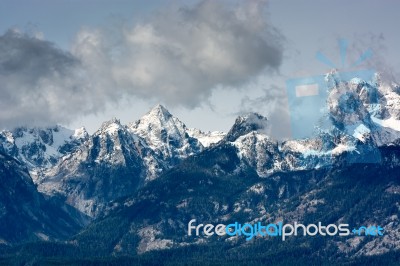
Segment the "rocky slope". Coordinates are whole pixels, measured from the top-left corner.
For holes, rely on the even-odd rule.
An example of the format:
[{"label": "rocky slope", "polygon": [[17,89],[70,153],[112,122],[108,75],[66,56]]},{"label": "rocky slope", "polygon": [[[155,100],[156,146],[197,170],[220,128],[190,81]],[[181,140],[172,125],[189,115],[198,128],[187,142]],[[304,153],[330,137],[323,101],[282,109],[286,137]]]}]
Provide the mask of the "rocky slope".
[{"label": "rocky slope", "polygon": [[[64,198],[67,203],[88,215],[94,217],[103,211],[111,200],[134,193],[139,186],[143,185],[144,181],[151,171],[161,171],[162,167],[154,157],[152,150],[146,147],[142,140],[129,132],[126,126],[121,125],[118,120],[114,119],[104,123],[99,130],[98,130],[74,152],[62,158],[56,166],[44,172],[45,177],[38,183],[39,189],[43,193]],[[148,166],[151,162],[151,168]]]},{"label": "rocky slope", "polygon": [[42,178],[37,181],[40,191],[48,195],[64,198],[67,203],[91,217],[97,217],[106,211],[110,202],[115,199],[133,194],[140,187],[159,176],[166,170],[178,164],[184,159],[190,156],[201,152],[204,148],[198,140],[189,136],[187,127],[178,119],[170,114],[163,106],[157,105],[139,120],[127,126],[123,125],[116,119],[106,122],[75,151],[65,156],[53,167],[43,172]]},{"label": "rocky slope", "polygon": [[46,200],[37,190],[25,166],[13,158],[1,152],[0,153],[0,222],[2,226],[0,228],[0,242],[3,244],[13,244],[28,241],[65,239],[78,231],[88,221],[85,217],[72,208],[65,205],[61,202],[57,202],[53,200]]}]

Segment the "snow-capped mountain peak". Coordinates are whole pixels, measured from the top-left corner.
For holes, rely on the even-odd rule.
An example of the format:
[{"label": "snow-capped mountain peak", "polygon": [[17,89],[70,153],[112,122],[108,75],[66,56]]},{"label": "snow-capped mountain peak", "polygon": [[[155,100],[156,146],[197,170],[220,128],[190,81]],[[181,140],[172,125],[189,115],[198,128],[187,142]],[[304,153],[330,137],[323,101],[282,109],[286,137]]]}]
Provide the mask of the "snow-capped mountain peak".
[{"label": "snow-capped mountain peak", "polygon": [[74,130],[74,132],[72,136],[73,138],[78,139],[86,139],[90,136],[89,135],[85,127],[81,127],[79,128]]},{"label": "snow-capped mountain peak", "polygon": [[146,133],[163,128],[174,131],[178,135],[184,134],[186,127],[179,119],[171,115],[171,113],[162,105],[158,104],[147,113],[141,118],[137,122],[131,123],[130,128],[135,131],[141,135],[146,135]]},{"label": "snow-capped mountain peak", "polygon": [[257,113],[248,113],[248,114],[241,116],[240,116],[236,119],[234,124],[226,136],[226,140],[231,141],[235,141],[237,138],[253,131],[257,131],[259,133],[267,134],[268,125],[268,121],[267,118]]},{"label": "snow-capped mountain peak", "polygon": [[103,134],[114,135],[118,133],[118,131],[123,129],[125,127],[119,122],[121,121],[115,118],[112,118],[111,120],[104,122],[103,123],[99,129],[99,130],[96,131],[94,135],[99,135]]},{"label": "snow-capped mountain peak", "polygon": [[147,145],[169,165],[173,165],[190,155],[194,154],[202,150],[203,147],[198,140],[189,136],[187,126],[171,114],[166,108],[161,105],[156,105],[153,109],[136,122],[132,123],[128,126],[130,131],[143,139]]},{"label": "snow-capped mountain peak", "polygon": [[55,164],[60,157],[72,151],[84,141],[88,138],[89,135],[84,127],[78,129],[74,131],[58,125],[53,127],[41,128],[32,128],[20,127],[10,131],[4,131],[0,132],[0,143],[7,154],[19,159],[20,161],[25,163],[30,169],[50,167]]},{"label": "snow-capped mountain peak", "polygon": [[166,121],[172,117],[171,113],[162,105],[160,104],[158,104],[152,108],[145,116],[149,117],[156,117],[160,120]]},{"label": "snow-capped mountain peak", "polygon": [[328,94],[327,105],[330,119],[334,127],[355,138],[363,143],[372,142],[372,144],[377,146],[388,145],[400,139],[400,122],[400,104],[400,95],[395,85],[388,85],[379,80],[379,75],[375,74],[375,81],[367,81],[356,77],[347,82],[340,79],[336,73],[329,73],[326,77],[328,84],[332,84]]}]

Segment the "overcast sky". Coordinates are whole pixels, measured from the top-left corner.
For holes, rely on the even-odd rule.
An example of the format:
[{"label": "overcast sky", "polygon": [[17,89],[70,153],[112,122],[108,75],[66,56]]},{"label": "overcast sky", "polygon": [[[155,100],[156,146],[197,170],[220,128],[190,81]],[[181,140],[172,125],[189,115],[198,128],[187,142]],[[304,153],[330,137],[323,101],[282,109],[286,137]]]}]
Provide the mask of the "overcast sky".
[{"label": "overcast sky", "polygon": [[[106,120],[116,116],[125,124],[139,118],[157,103],[161,103],[190,127],[196,127],[206,131],[211,130],[227,131],[238,114],[254,110],[268,117],[274,136],[285,136],[290,134],[286,94],[286,79],[325,74],[331,68],[315,59],[318,51],[323,53],[345,72],[361,53],[371,48],[374,56],[363,66],[387,73],[390,78],[396,77],[400,66],[398,22],[399,1],[360,0],[352,1],[274,0],[264,1],[180,1],[32,0],[1,0],[0,5],[0,128],[9,128],[21,125],[46,125],[58,123],[74,128],[84,125],[92,133]],[[338,44],[339,38],[348,40],[348,60],[342,67]]]}]

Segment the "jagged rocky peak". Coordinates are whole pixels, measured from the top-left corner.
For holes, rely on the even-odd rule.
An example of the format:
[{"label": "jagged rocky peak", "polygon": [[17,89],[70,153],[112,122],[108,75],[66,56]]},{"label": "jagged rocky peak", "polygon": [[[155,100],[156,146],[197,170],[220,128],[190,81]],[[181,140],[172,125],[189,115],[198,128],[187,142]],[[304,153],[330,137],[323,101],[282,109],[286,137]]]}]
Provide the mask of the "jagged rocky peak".
[{"label": "jagged rocky peak", "polygon": [[135,154],[138,152],[135,147],[132,147],[133,143],[135,143],[136,136],[128,131],[128,128],[124,125],[122,125],[119,119],[113,118],[111,120],[104,122],[101,126],[93,135],[88,142],[88,149],[91,159],[97,162],[105,162],[113,164],[126,164],[126,156],[125,151],[128,150]]},{"label": "jagged rocky peak", "polygon": [[75,129],[73,134],[72,136],[76,139],[88,139],[89,135],[89,134],[86,129],[85,127],[82,127]]},{"label": "jagged rocky peak", "polygon": [[370,117],[368,110],[369,105],[373,103],[377,103],[376,89],[360,79],[353,79],[347,83],[343,82],[339,83],[330,89],[327,102],[330,117],[334,125],[340,129],[342,129],[347,125],[351,125],[357,123],[371,124]]},{"label": "jagged rocky peak", "polygon": [[204,148],[198,140],[189,136],[187,126],[175,117],[162,105],[157,105],[153,108],[139,120],[129,125],[129,130],[133,133],[141,137],[150,148],[164,161],[170,166],[174,165],[184,158],[185,158],[200,151]]},{"label": "jagged rocky peak", "polygon": [[169,112],[164,106],[159,104],[154,107],[147,113],[141,118],[135,122],[130,124],[130,129],[134,132],[138,134],[143,137],[146,137],[150,132],[157,131],[164,129],[169,131],[175,129],[175,131],[179,131],[187,128],[186,126]]},{"label": "jagged rocky peak", "polygon": [[156,117],[165,121],[173,117],[169,111],[162,105],[160,104],[158,104],[152,108],[148,113],[147,116]]},{"label": "jagged rocky peak", "polygon": [[71,130],[59,125],[44,127],[43,128],[37,127],[30,128],[26,127],[20,127],[16,128],[11,131],[4,131],[0,132],[0,145],[3,146],[3,149],[7,154],[19,159],[27,165],[29,169],[40,168],[42,167],[47,168],[55,164],[60,157],[75,150],[79,145],[89,138],[89,135],[84,127],[75,130]]},{"label": "jagged rocky peak", "polygon": [[205,147],[209,146],[214,143],[216,143],[222,139],[226,134],[220,131],[208,132],[204,132],[198,129],[192,128],[187,128],[185,124],[181,122],[178,118],[174,117],[163,105],[158,104],[149,111],[139,122],[147,122],[148,124],[152,124],[148,122],[152,122],[165,122],[170,121],[175,124],[178,128],[183,130],[182,133],[183,133],[182,137],[187,138],[188,136],[192,138],[196,139]]},{"label": "jagged rocky peak", "polygon": [[101,127],[96,131],[94,135],[107,134],[113,135],[117,133],[120,130],[124,128],[124,127],[120,122],[120,120],[116,118],[113,118],[110,120],[102,123]]},{"label": "jagged rocky peak", "polygon": [[[29,127],[19,127],[14,129],[10,132],[14,139],[20,139],[24,138],[31,139],[35,139],[44,143],[44,144],[51,145],[55,144],[54,142],[62,141],[69,138],[74,139],[87,138],[88,134],[85,128],[83,127],[75,131],[71,130],[59,125],[44,127],[43,128],[39,127],[27,128]],[[79,135],[74,134],[79,132],[80,131]],[[60,143],[55,143],[58,144]]]},{"label": "jagged rocky peak", "polygon": [[234,141],[239,137],[249,133],[253,131],[256,131],[260,133],[266,133],[269,125],[267,118],[257,113],[248,113],[248,114],[241,116],[240,116],[236,119],[234,124],[226,136],[226,140],[229,141],[233,142]]},{"label": "jagged rocky peak", "polygon": [[186,126],[177,118],[172,115],[164,106],[159,104],[154,107],[147,113],[141,118],[137,122],[131,123],[130,128],[136,133],[140,135],[147,135],[148,132],[156,129],[165,128],[166,130],[177,129],[179,131],[186,130]]},{"label": "jagged rocky peak", "polygon": [[[157,162],[152,161],[151,154],[141,143],[137,136],[128,131],[127,127],[121,124],[118,119],[114,118],[103,123],[99,129],[85,142],[80,147],[77,151],[59,161],[55,166],[44,173],[44,178],[38,183],[38,189],[42,192],[50,196],[59,195],[64,198],[66,203],[91,217],[95,217],[103,212],[106,207],[107,203],[117,198],[129,195],[135,191],[144,181],[147,176],[152,174],[151,169],[154,173],[160,168]],[[150,170],[150,163],[152,167]]]},{"label": "jagged rocky peak", "polygon": [[400,125],[399,112],[400,95],[396,90],[396,85],[383,82],[378,73],[370,77],[348,77],[343,79],[340,73],[333,71],[325,76],[329,89],[328,93],[327,106],[329,114],[329,118],[334,127],[357,139],[363,143],[372,142],[377,146],[381,146],[396,142],[399,138]]}]

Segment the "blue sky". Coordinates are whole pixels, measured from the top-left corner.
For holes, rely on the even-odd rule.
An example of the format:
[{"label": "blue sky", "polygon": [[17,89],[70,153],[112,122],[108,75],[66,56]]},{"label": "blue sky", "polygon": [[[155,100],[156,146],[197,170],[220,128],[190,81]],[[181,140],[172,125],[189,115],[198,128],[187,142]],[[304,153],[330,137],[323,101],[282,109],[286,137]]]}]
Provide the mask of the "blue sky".
[{"label": "blue sky", "polygon": [[149,14],[166,5],[168,5],[168,1],[155,0],[151,1],[127,0],[118,0],[114,1],[104,0],[86,0],[82,1],[76,0],[59,0],[55,1],[49,0],[5,0],[0,2],[0,28],[2,32],[11,27],[17,27],[26,30],[35,30],[43,32],[48,40],[52,41],[63,48],[68,49],[76,34],[83,26],[103,26],[110,22],[113,18],[117,18],[132,21],[139,21]]},{"label": "blue sky", "polygon": [[[66,107],[62,109],[53,109],[60,113],[64,110],[72,114],[65,115],[66,119],[60,122],[70,127],[85,126],[92,132],[98,128],[102,122],[113,117],[119,118],[125,123],[136,120],[155,104],[160,102],[190,127],[197,127],[203,130],[228,130],[237,115],[247,111],[257,111],[265,115],[270,119],[276,135],[289,134],[287,114],[281,110],[285,95],[285,83],[286,79],[322,74],[329,71],[329,67],[316,60],[314,55],[320,50],[335,62],[340,62],[337,40],[343,38],[349,41],[349,60],[356,57],[364,50],[371,48],[375,53],[368,66],[384,72],[390,72],[396,76],[400,67],[398,45],[400,41],[397,26],[397,14],[400,9],[400,1],[358,0],[354,1],[270,0],[262,13],[253,15],[266,24],[261,27],[269,31],[265,38],[281,38],[278,45],[274,42],[264,43],[266,48],[277,45],[276,53],[282,52],[282,59],[272,57],[273,51],[266,52],[264,62],[252,61],[239,57],[232,61],[248,63],[247,69],[238,72],[221,70],[221,77],[193,88],[184,88],[176,89],[176,102],[173,94],[164,93],[169,87],[160,90],[143,87],[136,89],[127,88],[130,93],[113,94],[106,89],[96,90],[95,95],[104,92],[104,98],[116,98],[108,101],[96,95],[98,101],[87,103],[82,99],[74,104],[90,104],[94,106],[75,113]],[[100,32],[100,39],[108,38],[104,45],[116,47],[111,54],[128,51],[131,56],[130,60],[141,60],[150,66],[154,61],[147,60],[146,56],[152,56],[151,51],[146,50],[138,54],[128,46],[129,40],[122,45],[116,43],[121,35],[130,30],[141,29],[143,34],[149,34],[149,25],[159,30],[152,38],[160,34],[164,37],[163,41],[174,42],[174,38],[181,38],[174,15],[182,7],[187,7],[187,14],[197,16],[195,22],[202,23],[202,18],[207,22],[217,23],[219,17],[230,20],[223,10],[235,10],[256,1],[221,1],[218,13],[205,7],[200,15],[195,8],[199,1],[94,1],[60,0],[56,1],[44,0],[21,1],[2,0],[0,4],[0,35],[11,29],[17,29],[53,43],[62,50],[75,56],[84,56],[90,62],[82,47],[77,44],[80,37]],[[136,69],[132,61],[121,61],[114,67],[119,78],[126,69]],[[185,40],[176,43],[187,53],[192,53],[191,58],[197,58],[196,51],[182,46],[194,44]],[[244,44],[239,47],[234,46],[226,48],[240,51],[244,57],[251,55]],[[198,77],[180,83],[175,76],[171,84],[195,84]],[[192,70],[178,69],[174,73],[194,74],[200,67]],[[163,61],[166,73],[176,66],[168,66],[170,56]],[[253,18],[246,18],[247,28],[260,21]],[[258,32],[250,30],[244,34],[252,41],[252,31],[258,39]],[[92,68],[91,73],[105,73],[106,69],[99,70]],[[122,78],[118,86],[131,86]],[[172,75],[156,72],[158,76],[168,78]],[[202,31],[200,37],[208,38],[206,31]],[[238,81],[229,76],[239,73]],[[106,86],[108,79],[97,83]],[[160,81],[156,81],[153,86],[160,86]],[[251,6],[242,9],[250,12]],[[272,27],[278,34],[271,32]],[[62,80],[63,84],[71,81]],[[116,86],[114,82],[108,86]],[[274,64],[271,60],[277,60]]]}]

